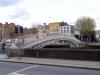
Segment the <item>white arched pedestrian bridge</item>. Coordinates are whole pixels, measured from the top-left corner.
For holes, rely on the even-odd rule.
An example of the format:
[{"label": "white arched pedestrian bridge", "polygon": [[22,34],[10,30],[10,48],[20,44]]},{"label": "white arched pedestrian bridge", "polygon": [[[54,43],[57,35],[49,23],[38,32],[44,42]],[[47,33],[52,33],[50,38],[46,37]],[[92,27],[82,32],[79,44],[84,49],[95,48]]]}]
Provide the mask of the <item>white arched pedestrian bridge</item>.
[{"label": "white arched pedestrian bridge", "polygon": [[35,37],[37,36],[31,36],[24,39],[24,43],[22,47],[25,48],[42,48],[48,45],[54,45],[52,44],[61,45],[69,45],[71,47],[80,47],[81,41],[77,39],[72,35],[58,34],[47,34],[49,35],[45,35],[41,37],[37,38]]}]

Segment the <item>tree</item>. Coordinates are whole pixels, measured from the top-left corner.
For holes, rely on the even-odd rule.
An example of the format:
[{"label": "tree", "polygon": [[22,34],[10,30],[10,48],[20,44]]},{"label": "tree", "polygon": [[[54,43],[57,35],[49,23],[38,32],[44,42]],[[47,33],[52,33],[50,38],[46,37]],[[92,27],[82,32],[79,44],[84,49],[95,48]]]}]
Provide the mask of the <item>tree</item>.
[{"label": "tree", "polygon": [[37,34],[38,32],[38,28],[34,27],[33,30],[33,34]]},{"label": "tree", "polygon": [[14,35],[15,31],[14,29],[10,29],[8,28],[5,30],[6,38],[11,38],[12,39]]},{"label": "tree", "polygon": [[83,41],[87,41],[87,39],[90,39],[89,36],[90,38],[89,34],[90,32],[95,31],[96,23],[97,22],[93,21],[95,20],[89,17],[83,17],[79,18],[76,22],[76,26],[77,30],[81,31],[80,32],[80,36]]}]

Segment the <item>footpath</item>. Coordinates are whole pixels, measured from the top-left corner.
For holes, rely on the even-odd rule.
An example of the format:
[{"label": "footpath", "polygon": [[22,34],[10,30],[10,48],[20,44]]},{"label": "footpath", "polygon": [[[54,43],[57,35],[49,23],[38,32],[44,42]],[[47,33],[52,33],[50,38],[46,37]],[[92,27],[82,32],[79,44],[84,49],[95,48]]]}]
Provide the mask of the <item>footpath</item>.
[{"label": "footpath", "polygon": [[21,58],[17,57],[14,57],[8,58],[6,55],[0,54],[0,61],[7,62],[23,63],[34,64],[43,65],[54,66],[67,67],[76,68],[89,69],[96,70],[100,70],[100,61],[88,61],[78,60],[74,60],[60,59],[52,59],[48,58],[50,59],[46,58],[41,58],[27,57],[19,57]]}]

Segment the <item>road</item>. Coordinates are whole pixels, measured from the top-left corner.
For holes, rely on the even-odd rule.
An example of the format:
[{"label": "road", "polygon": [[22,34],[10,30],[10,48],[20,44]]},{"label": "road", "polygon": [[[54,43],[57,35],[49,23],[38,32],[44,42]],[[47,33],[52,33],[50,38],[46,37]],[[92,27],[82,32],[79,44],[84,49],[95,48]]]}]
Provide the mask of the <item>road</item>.
[{"label": "road", "polygon": [[18,63],[5,62],[1,62],[0,60],[0,75],[100,75],[100,71],[99,70],[95,70],[83,69],[75,68],[61,67],[53,66],[39,65],[32,64]]}]

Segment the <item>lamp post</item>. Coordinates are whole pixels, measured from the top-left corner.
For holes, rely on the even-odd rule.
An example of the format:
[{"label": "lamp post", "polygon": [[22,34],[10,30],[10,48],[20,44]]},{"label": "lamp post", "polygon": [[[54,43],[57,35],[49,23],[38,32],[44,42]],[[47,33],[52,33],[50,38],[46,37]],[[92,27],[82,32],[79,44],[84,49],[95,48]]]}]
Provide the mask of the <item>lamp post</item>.
[{"label": "lamp post", "polygon": [[2,26],[1,24],[0,31],[0,53],[3,53],[2,48]]},{"label": "lamp post", "polygon": [[5,45],[4,32],[4,26],[2,24],[1,31],[1,43],[2,53],[6,53],[5,49]]},{"label": "lamp post", "polygon": [[0,32],[1,30],[1,44],[2,42],[2,26]]},{"label": "lamp post", "polygon": [[4,29],[2,25],[1,32],[1,40],[2,44],[4,41],[3,41]]}]

